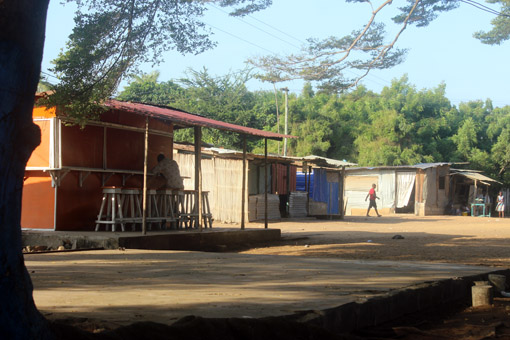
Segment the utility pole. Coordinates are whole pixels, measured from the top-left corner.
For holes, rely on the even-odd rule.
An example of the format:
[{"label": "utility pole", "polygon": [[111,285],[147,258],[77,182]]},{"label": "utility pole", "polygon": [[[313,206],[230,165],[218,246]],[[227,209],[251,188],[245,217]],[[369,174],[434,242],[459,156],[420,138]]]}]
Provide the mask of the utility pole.
[{"label": "utility pole", "polygon": [[[285,121],[284,134],[287,135],[288,133],[288,91],[289,91],[287,87],[283,88],[280,90],[285,92]],[[285,136],[284,140],[284,144],[283,155],[286,156],[287,156],[287,139]]]},{"label": "utility pole", "polygon": [[[278,135],[280,133],[279,112],[278,102],[277,91],[275,84],[275,82],[273,82],[273,85],[275,97],[276,110],[277,118],[277,131]],[[277,151],[278,157],[280,154],[280,142],[278,139],[277,146]]]}]

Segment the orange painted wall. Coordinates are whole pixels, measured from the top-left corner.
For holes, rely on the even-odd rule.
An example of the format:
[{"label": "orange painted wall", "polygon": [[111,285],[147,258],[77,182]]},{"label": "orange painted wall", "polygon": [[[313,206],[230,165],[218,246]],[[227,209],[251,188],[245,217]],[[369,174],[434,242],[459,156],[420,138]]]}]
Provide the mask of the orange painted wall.
[{"label": "orange painted wall", "polygon": [[53,108],[39,107],[34,107],[33,112],[33,118],[51,118],[56,117],[56,110],[53,106]]},{"label": "orange painted wall", "polygon": [[29,177],[25,180],[24,184],[22,200],[22,209],[21,224],[22,228],[47,229],[54,229],[55,190],[51,185],[51,179],[48,174],[41,171],[32,171],[25,173],[31,177]]},{"label": "orange painted wall", "polygon": [[62,126],[61,132],[62,148],[62,166],[77,167],[103,168],[103,128],[95,126],[87,126],[82,129],[78,126]]},{"label": "orange painted wall", "polygon": [[108,168],[117,169],[121,169],[143,171],[144,157],[144,134],[140,132],[129,131],[125,131],[117,129],[108,129],[107,136],[107,162]]},{"label": "orange painted wall", "polygon": [[[41,228],[52,229],[55,224],[57,231],[92,231],[95,227],[95,223],[102,199],[102,175],[98,172],[93,172],[89,174],[80,188],[79,171],[70,171],[62,180],[57,190],[56,219],[54,223],[55,189],[51,187],[51,179],[47,173],[40,172],[40,177],[30,177],[26,180],[23,195],[22,228]],[[63,126],[61,130],[62,150],[62,166],[75,167],[103,168],[103,127],[89,126],[82,129],[76,126]],[[107,128],[107,168],[139,171],[143,171],[144,143],[144,133]],[[158,153],[164,153],[167,157],[172,158],[173,139],[168,137],[149,135],[149,169],[156,165]],[[102,120],[117,124],[122,124],[144,128],[146,118],[127,113],[108,112],[102,116]],[[42,155],[46,155],[49,163],[49,127],[42,123],[43,139],[48,141],[41,145],[31,158],[32,166],[48,166],[48,163],[41,165],[46,161]],[[141,188],[143,179],[141,175],[130,176],[126,181],[125,187],[136,187]],[[150,121],[149,128],[156,128],[162,131],[172,132],[172,124]],[[122,174],[115,174],[106,182],[104,186],[122,186]],[[34,117],[36,113],[34,108]]]},{"label": "orange painted wall", "polygon": [[29,160],[28,161],[27,166],[32,167],[50,167],[50,140],[52,137],[50,133],[51,131],[51,120],[41,120],[33,122],[40,128],[41,132],[41,142],[39,146],[34,150]]},{"label": "orange painted wall", "polygon": [[79,186],[79,172],[70,172],[62,181],[57,190],[57,213],[56,230],[60,230],[73,231],[77,230],[86,231],[93,231],[95,227],[94,222],[99,211],[102,196],[101,185],[101,175],[97,173],[91,173],[85,180],[82,187]]}]

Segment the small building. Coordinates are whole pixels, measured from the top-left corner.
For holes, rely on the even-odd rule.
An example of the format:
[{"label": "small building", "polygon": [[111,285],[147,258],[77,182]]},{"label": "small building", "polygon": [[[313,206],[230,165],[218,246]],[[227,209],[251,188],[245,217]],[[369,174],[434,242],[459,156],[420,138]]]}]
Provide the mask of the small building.
[{"label": "small building", "polygon": [[345,168],[357,165],[357,164],[341,160],[337,160],[314,155],[294,159],[301,160],[303,171],[298,174],[299,182],[299,190],[307,193],[309,197],[307,203],[309,216],[323,217],[327,216],[331,217],[343,217],[345,214],[345,202],[342,193],[344,191],[345,173]]},{"label": "small building", "polygon": [[[98,120],[90,121],[83,127],[72,125],[58,108],[35,107],[33,113],[34,123],[41,128],[41,143],[34,151],[27,164],[23,192],[21,226],[25,229],[34,229],[66,231],[92,231],[95,227],[102,201],[104,187],[113,186],[129,188],[142,188],[144,184],[144,171],[145,163],[149,170],[157,164],[157,154],[163,153],[168,158],[173,158],[173,133],[175,129],[194,128],[197,146],[201,143],[201,127],[207,127],[267,139],[281,140],[285,137],[292,137],[218,121],[201,116],[170,108],[137,103],[132,103],[110,100],[104,104],[107,109]],[[209,180],[217,180],[203,173],[202,178]],[[195,181],[194,189],[198,190],[199,181]],[[235,201],[242,201],[242,194]],[[194,148],[195,156],[200,148]],[[200,170],[195,163],[195,171]],[[237,212],[241,215],[242,209]]]},{"label": "small building", "polygon": [[[244,208],[249,221],[262,220],[265,216],[265,190],[266,180],[265,176],[266,160],[268,165],[267,191],[268,195],[268,218],[272,220],[279,219],[286,216],[288,212],[286,208],[292,192],[296,191],[296,174],[297,166],[293,164],[294,160],[287,157],[272,155],[267,156],[248,153],[246,157],[248,164],[245,175],[247,188]],[[242,202],[239,198],[241,196],[243,173],[243,153],[239,151],[205,146],[202,150],[202,164],[203,190],[209,192],[209,200],[212,213],[216,221],[227,223],[240,223]],[[185,190],[193,187],[195,178],[193,146],[176,143],[174,147],[174,158],[178,164],[184,180]]]},{"label": "small building", "polygon": [[346,169],[344,196],[346,208],[346,215],[356,215],[361,216],[366,214],[368,203],[365,199],[373,183],[377,185],[377,195],[381,198],[377,202],[379,213],[386,214],[410,213],[421,216],[450,214],[451,206],[457,204],[463,204],[468,205],[472,203],[474,194],[480,186],[498,182],[479,173],[475,175],[473,171],[463,171],[451,169],[452,163],[423,163],[418,165],[351,168]]}]

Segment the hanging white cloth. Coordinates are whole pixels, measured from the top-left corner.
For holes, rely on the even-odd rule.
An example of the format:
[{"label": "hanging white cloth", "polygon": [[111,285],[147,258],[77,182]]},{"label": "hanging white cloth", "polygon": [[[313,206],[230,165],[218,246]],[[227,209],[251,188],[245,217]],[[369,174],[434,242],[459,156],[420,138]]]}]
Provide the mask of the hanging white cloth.
[{"label": "hanging white cloth", "polygon": [[396,208],[402,208],[408,205],[410,197],[412,193],[414,186],[416,174],[415,172],[397,172],[397,199]]}]

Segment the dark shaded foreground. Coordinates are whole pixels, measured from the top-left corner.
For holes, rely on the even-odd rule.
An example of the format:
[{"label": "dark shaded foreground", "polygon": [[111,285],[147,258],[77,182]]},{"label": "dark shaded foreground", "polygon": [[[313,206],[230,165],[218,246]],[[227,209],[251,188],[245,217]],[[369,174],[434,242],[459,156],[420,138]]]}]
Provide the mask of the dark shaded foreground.
[{"label": "dark shaded foreground", "polygon": [[510,298],[495,298],[493,306],[471,308],[466,302],[444,306],[409,315],[378,326],[357,330],[347,334],[334,334],[320,327],[283,318],[263,318],[259,319],[237,318],[206,318],[190,316],[181,319],[170,326],[151,322],[143,322],[108,330],[108,325],[86,319],[73,319],[54,321],[50,324],[59,340],[69,339],[78,340],[129,340],[133,339],[170,340],[228,340],[241,339],[245,340],[266,339],[299,340],[353,340],[368,339],[375,340],[389,339],[412,340],[459,339],[481,340],[491,338],[510,339]]},{"label": "dark shaded foreground", "polygon": [[171,325],[167,325],[150,322],[141,322],[112,330],[95,333],[88,332],[62,321],[52,322],[52,328],[58,340],[137,340],[141,339],[162,340],[197,340],[201,339],[214,340],[228,340],[241,339],[245,340],[266,339],[299,340],[345,340],[358,339],[358,337],[349,337],[337,335],[315,326],[297,322],[284,320],[277,318],[252,319],[236,318],[207,318],[188,316]]}]

